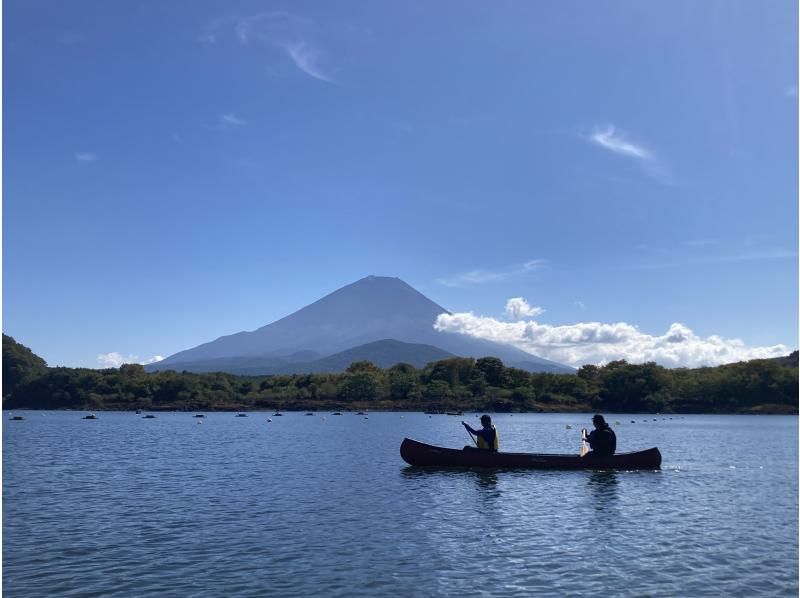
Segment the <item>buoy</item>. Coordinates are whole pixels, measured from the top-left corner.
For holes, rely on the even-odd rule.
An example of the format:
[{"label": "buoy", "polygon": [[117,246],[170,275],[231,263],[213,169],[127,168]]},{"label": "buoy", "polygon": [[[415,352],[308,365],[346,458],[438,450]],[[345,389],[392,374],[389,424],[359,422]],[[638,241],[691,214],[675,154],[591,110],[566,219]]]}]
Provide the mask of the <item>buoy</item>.
[{"label": "buoy", "polygon": [[572,426],[568,424],[566,425],[566,429],[572,429]]}]

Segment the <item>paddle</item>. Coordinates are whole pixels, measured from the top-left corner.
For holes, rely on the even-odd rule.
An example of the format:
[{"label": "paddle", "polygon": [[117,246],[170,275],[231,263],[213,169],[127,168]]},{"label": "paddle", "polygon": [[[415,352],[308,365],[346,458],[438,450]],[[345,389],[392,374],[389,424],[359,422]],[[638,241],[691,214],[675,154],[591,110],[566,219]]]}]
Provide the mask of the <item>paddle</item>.
[{"label": "paddle", "polygon": [[587,432],[585,428],[583,428],[581,432],[582,436],[582,444],[580,452],[581,457],[585,456],[588,451],[588,448],[586,442],[587,436],[586,432]]},{"label": "paddle", "polygon": [[478,446],[476,439],[473,436],[470,431],[466,428],[466,423],[462,421],[462,425],[464,425],[465,426],[465,430],[468,434],[469,438],[472,440],[476,447]]}]

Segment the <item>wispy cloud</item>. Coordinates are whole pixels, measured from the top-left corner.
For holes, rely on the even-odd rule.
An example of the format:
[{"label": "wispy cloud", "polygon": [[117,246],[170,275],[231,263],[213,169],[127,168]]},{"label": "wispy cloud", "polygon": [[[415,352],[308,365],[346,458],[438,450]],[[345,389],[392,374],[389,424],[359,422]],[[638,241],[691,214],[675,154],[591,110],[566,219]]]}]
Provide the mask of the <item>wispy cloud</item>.
[{"label": "wispy cloud", "polygon": [[286,56],[295,67],[308,76],[320,81],[335,84],[329,57],[317,39],[319,35],[319,27],[311,20],[282,11],[272,11],[241,17],[220,19],[210,24],[198,37],[200,42],[209,45],[219,44],[226,37],[233,37],[239,45],[255,48],[271,48],[273,52]]},{"label": "wispy cloud", "polygon": [[593,133],[585,138],[590,142],[610,152],[623,157],[633,159],[648,175],[664,184],[674,184],[674,180],[663,162],[652,149],[639,142],[634,142],[624,133],[620,131],[612,124],[595,127]]},{"label": "wispy cloud", "polygon": [[717,240],[710,239],[706,240],[683,241],[676,247],[637,246],[636,248],[644,252],[643,258],[622,265],[623,269],[644,270],[657,269],[695,265],[747,262],[788,259],[796,259],[798,255],[797,251],[787,249],[771,247],[742,247],[730,249],[722,248]]},{"label": "wispy cloud", "polygon": [[653,159],[653,155],[648,149],[641,145],[638,145],[626,139],[623,134],[617,132],[614,125],[610,124],[602,128],[596,128],[590,138],[592,142],[608,150],[618,154],[648,161]]},{"label": "wispy cloud", "polygon": [[623,322],[613,323],[587,322],[558,326],[537,323],[533,320],[504,321],[467,312],[439,315],[434,325],[436,330],[467,335],[473,337],[512,345],[542,357],[577,367],[584,364],[603,364],[613,360],[624,359],[633,363],[653,361],[668,367],[694,367],[727,363],[757,358],[778,357],[789,353],[788,347],[781,345],[749,347],[740,339],[728,339],[715,335],[704,338],[698,336],[685,324],[673,323],[664,334],[656,335],[643,332],[633,325]]},{"label": "wispy cloud", "polygon": [[798,87],[795,85],[787,88],[785,95],[788,97],[797,98],[798,96]]},{"label": "wispy cloud", "polygon": [[682,246],[690,248],[704,248],[713,247],[719,244],[719,241],[715,239],[695,239],[691,240],[681,241]]},{"label": "wispy cloud", "polygon": [[487,270],[479,269],[473,270],[448,277],[437,279],[437,283],[450,287],[460,287],[483,284],[502,281],[521,276],[541,268],[546,264],[546,260],[540,259],[533,259],[522,264],[497,270]]},{"label": "wispy cloud", "polygon": [[235,127],[247,125],[247,121],[243,119],[232,113],[219,114],[219,125],[222,127]]},{"label": "wispy cloud", "polygon": [[138,356],[130,354],[127,356],[113,350],[112,352],[104,354],[97,354],[97,360],[98,364],[106,368],[117,368],[124,364],[134,364],[136,363],[145,365],[157,362],[165,359],[161,356],[157,355],[145,360],[140,360]]},{"label": "wispy cloud", "polygon": [[93,162],[98,160],[98,155],[94,153],[90,152],[79,152],[74,154],[74,158],[79,162],[86,163]]},{"label": "wispy cloud", "polygon": [[336,83],[333,79],[323,71],[319,64],[320,56],[321,55],[319,50],[305,42],[297,42],[285,45],[285,50],[299,69],[315,79],[330,83]]}]

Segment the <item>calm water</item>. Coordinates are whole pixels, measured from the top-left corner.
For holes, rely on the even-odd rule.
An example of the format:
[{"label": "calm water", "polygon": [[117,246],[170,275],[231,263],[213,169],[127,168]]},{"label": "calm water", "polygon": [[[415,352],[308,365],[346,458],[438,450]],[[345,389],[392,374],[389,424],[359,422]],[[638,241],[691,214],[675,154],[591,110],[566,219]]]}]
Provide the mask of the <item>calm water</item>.
[{"label": "calm water", "polygon": [[[420,471],[406,466],[398,454],[404,436],[451,447],[470,442],[458,417],[387,413],[304,416],[295,412],[267,421],[270,414],[209,413],[201,425],[189,414],[158,414],[156,420],[129,413],[99,413],[100,420],[83,420],[78,412],[13,412],[27,418],[19,423],[3,412],[3,590],[6,596],[82,595],[279,596],[579,595],[662,596],[798,596],[798,422],[796,417],[742,416],[608,416],[617,431],[620,452],[658,445],[665,459],[659,472],[552,472]],[[577,453],[581,426],[589,424],[590,415],[496,415],[503,450]],[[464,417],[477,428],[475,415]]]}]

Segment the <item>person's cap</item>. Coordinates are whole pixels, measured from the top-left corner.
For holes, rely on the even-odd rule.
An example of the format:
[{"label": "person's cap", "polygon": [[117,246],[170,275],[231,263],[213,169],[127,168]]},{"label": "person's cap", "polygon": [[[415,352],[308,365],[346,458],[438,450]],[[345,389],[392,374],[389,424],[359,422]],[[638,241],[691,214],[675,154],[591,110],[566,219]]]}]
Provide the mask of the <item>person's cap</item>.
[{"label": "person's cap", "polygon": [[482,422],[486,421],[491,422],[491,417],[488,415],[485,414],[481,416],[480,421]]}]

